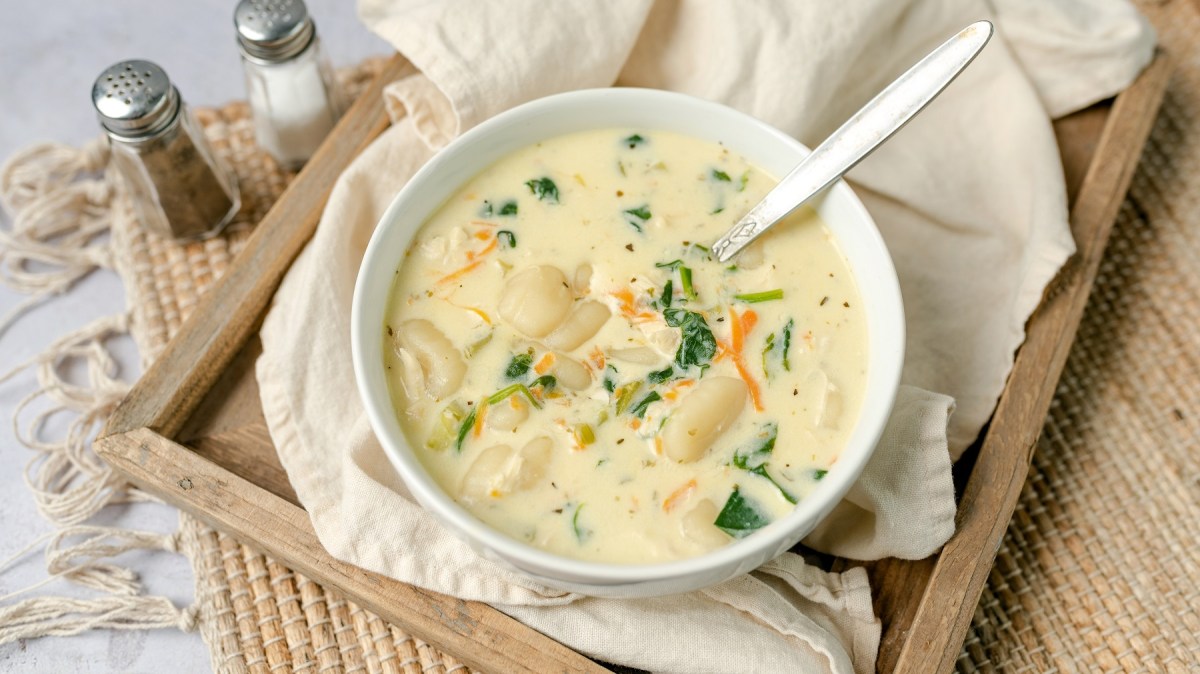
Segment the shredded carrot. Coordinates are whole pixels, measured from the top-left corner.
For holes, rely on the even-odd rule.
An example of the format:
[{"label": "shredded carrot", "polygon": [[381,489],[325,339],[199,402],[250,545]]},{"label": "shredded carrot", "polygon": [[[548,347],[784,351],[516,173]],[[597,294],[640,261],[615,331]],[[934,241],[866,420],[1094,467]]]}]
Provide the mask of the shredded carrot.
[{"label": "shredded carrot", "polygon": [[476,307],[458,304],[450,300],[449,297],[442,297],[441,299],[452,306],[474,313],[480,317],[485,322],[490,325],[492,325],[493,321],[487,313]]},{"label": "shredded carrot", "polygon": [[635,430],[639,430],[642,424],[641,419],[635,419],[631,420],[630,427]]},{"label": "shredded carrot", "polygon": [[555,355],[551,352],[547,352],[538,362],[534,367],[535,372],[540,375],[548,371],[555,361]]},{"label": "shredded carrot", "polygon": [[454,281],[472,271],[481,265],[483,261],[482,259],[477,259],[463,267],[441,278],[437,282],[438,284],[442,284]]},{"label": "shredded carrot", "polygon": [[718,354],[716,360],[728,355],[733,362],[739,374],[746,384],[755,409],[759,411],[763,410],[760,387],[751,374],[745,363],[743,352],[745,336],[757,321],[757,314],[749,309],[740,317],[732,307],[729,309],[731,328],[731,343],[727,344],[718,340]]},{"label": "shredded carrot", "polygon": [[481,258],[496,249],[498,245],[498,238],[494,237],[490,237],[491,239],[490,243],[483,249],[479,251],[467,251],[467,260],[473,260]]},{"label": "shredded carrot", "polygon": [[485,241],[492,237],[490,233],[486,231],[479,231],[474,234],[474,238]]},{"label": "shredded carrot", "polygon": [[678,398],[680,389],[695,385],[695,380],[685,379],[686,380],[681,380],[673,384],[670,389],[663,393],[663,397],[668,400],[674,401]]},{"label": "shredded carrot", "polygon": [[736,356],[740,355],[744,346],[744,327],[741,319],[734,308],[730,306],[729,310],[731,331],[731,344],[733,355]]},{"label": "shredded carrot", "polygon": [[655,319],[655,314],[648,312],[639,312],[636,307],[634,296],[630,288],[626,288],[610,293],[619,300],[621,313],[628,319],[638,319],[639,323]]},{"label": "shredded carrot", "polygon": [[756,312],[751,309],[747,309],[742,315],[741,319],[743,331],[745,335],[748,335],[756,325],[758,317]]},{"label": "shredded carrot", "polygon": [[498,238],[488,233],[482,232],[477,235],[484,234],[483,239],[485,240],[490,239],[490,243],[482,249],[478,251],[468,251],[466,255],[468,262],[466,265],[447,275],[441,278],[437,282],[439,285],[456,280],[476,269],[482,264],[483,257],[497,249],[498,245]]},{"label": "shredded carrot", "polygon": [[620,301],[620,308],[622,313],[629,314],[635,313],[633,308],[634,300],[631,289],[624,288],[623,289],[610,293]]},{"label": "shredded carrot", "polygon": [[483,428],[483,422],[486,415],[487,406],[486,401],[481,401],[479,407],[476,412],[475,422],[472,428],[472,436],[476,438],[481,436]]},{"label": "shredded carrot", "polygon": [[484,321],[490,325],[493,323],[489,315],[480,309],[473,307],[467,306],[462,307],[480,316]]},{"label": "shredded carrot", "polygon": [[739,374],[746,384],[753,404],[757,411],[761,411],[764,409],[762,404],[760,387],[749,372],[740,354],[733,354],[733,361]]},{"label": "shredded carrot", "polygon": [[604,370],[606,361],[602,349],[596,345],[590,354],[591,358],[590,359],[591,363],[595,366],[597,370]]},{"label": "shredded carrot", "polygon": [[498,224],[496,223],[480,220],[471,220],[470,224],[474,225],[492,227],[498,227]]},{"label": "shredded carrot", "polygon": [[693,478],[680,487],[664,500],[662,507],[665,512],[669,512],[681,502],[684,501],[697,486],[697,481]]},{"label": "shredded carrot", "polygon": [[662,455],[663,451],[663,445],[661,436],[656,436],[654,443],[655,447],[655,451],[657,455]]}]

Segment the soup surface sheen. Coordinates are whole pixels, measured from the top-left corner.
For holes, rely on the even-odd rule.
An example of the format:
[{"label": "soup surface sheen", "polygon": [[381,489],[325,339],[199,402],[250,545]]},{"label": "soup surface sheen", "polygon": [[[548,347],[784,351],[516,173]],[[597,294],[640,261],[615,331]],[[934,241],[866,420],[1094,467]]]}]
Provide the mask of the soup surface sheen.
[{"label": "soup surface sheen", "polygon": [[823,479],[844,446],[859,414],[866,377],[866,320],[854,280],[830,233],[811,209],[802,209],[728,264],[714,262],[705,248],[768,191],[776,181],[718,144],[664,132],[614,129],[569,134],[517,151],[474,177],[443,205],[416,235],[397,272],[387,314],[384,359],[393,402],[407,438],[432,476],[456,500],[484,522],[513,538],[564,556],[602,562],[651,563],[696,556],[742,537],[785,515]]}]

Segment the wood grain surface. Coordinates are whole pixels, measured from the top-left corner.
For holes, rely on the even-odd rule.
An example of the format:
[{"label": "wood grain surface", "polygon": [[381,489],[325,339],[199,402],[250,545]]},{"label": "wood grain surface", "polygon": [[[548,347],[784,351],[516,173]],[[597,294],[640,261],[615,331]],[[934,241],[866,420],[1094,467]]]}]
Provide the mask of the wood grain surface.
[{"label": "wood grain surface", "polygon": [[470,666],[490,672],[606,672],[590,660],[484,604],[460,600],[417,588],[336,560],[323,551],[305,511],[273,495],[150,430],[140,429],[107,438],[103,456],[137,485],[187,511],[217,529],[234,532],[277,559],[286,560],[290,567],[338,591],[408,632],[438,646]]},{"label": "wood grain surface", "polygon": [[1091,155],[1069,215],[1078,250],[1047,290],[1044,300],[1028,323],[1026,340],[1018,354],[1005,391],[998,405],[959,504],[955,534],[937,558],[892,672],[951,672],[960,653],[967,630],[1027,476],[1034,449],[1082,315],[1114,221],[1159,108],[1171,68],[1168,58],[1161,55],[1114,103],[1093,154],[1086,143],[1064,142],[1061,149],[1079,156],[1065,156],[1064,165],[1078,165]]},{"label": "wood grain surface", "polygon": [[[322,548],[281,467],[263,421],[252,365],[259,349],[256,330],[272,292],[312,231],[336,174],[386,125],[376,86],[358,101],[319,153],[272,209],[226,276],[208,294],[161,357],[134,388],[97,442],[97,452],[135,483],[262,550],[471,665],[489,672],[562,671],[604,671],[598,665],[489,607],[425,592],[335,560]],[[1137,82],[1113,102],[1078,113],[1056,124],[1072,206],[1071,224],[1080,250],[1059,275],[1028,325],[1028,335],[989,429],[958,468],[965,477],[956,535],[939,556],[916,562],[887,560],[866,564],[884,631],[878,671],[950,672],[1027,473],[1030,457],[1077,327],[1111,226],[1160,102],[1170,67],[1161,55]],[[397,59],[379,79],[387,81],[411,66]],[[833,568],[862,565],[835,559]]]}]

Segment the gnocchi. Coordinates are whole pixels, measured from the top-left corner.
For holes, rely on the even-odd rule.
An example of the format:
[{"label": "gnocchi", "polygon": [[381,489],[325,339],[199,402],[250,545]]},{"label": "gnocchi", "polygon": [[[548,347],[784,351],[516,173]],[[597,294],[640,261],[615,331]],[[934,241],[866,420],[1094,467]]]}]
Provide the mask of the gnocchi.
[{"label": "gnocchi", "polygon": [[498,445],[490,447],[481,452],[464,475],[459,493],[468,502],[476,502],[500,498],[510,493],[530,488],[543,478],[546,464],[554,446],[548,437],[542,436],[529,441],[518,453],[507,445]]},{"label": "gnocchi", "polygon": [[594,336],[611,316],[611,312],[608,307],[597,301],[588,300],[578,304],[565,321],[546,337],[546,344],[552,348],[562,351],[572,351]]},{"label": "gnocchi", "polygon": [[539,265],[522,270],[507,281],[499,303],[499,314],[514,328],[529,337],[542,337],[559,325],[569,310],[573,301],[569,287],[562,271],[552,265]]},{"label": "gnocchi", "polygon": [[700,458],[733,423],[743,411],[747,396],[747,387],[743,381],[730,377],[713,377],[702,380],[683,400],[678,408],[666,421],[662,436],[662,444],[665,455],[676,462],[693,462]]},{"label": "gnocchi", "polygon": [[484,523],[518,540],[554,553],[591,561],[649,563],[705,554],[782,517],[815,489],[854,429],[865,383],[866,322],[853,275],[830,233],[812,210],[803,208],[725,265],[713,261],[707,245],[770,190],[772,179],[718,144],[666,133],[629,129],[590,131],[551,139],[512,154],[463,184],[421,228],[398,269],[383,330],[391,337],[384,355],[396,414],[414,452],[444,490]]},{"label": "gnocchi", "polygon": [[[460,387],[466,372],[466,364],[461,354],[451,341],[435,326],[429,321],[424,319],[416,319],[404,322],[396,333],[396,340],[398,347],[414,357],[419,366],[424,384],[425,391],[436,400],[441,400],[454,393]],[[411,363],[407,364],[411,368]]]}]

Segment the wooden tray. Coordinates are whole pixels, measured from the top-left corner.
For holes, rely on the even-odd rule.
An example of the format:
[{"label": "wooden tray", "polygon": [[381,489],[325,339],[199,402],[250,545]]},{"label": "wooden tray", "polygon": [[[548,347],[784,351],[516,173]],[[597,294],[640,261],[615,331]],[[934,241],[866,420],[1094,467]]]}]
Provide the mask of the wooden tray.
[{"label": "wooden tray", "polygon": [[[475,668],[491,672],[605,671],[600,665],[483,604],[466,602],[418,589],[334,559],[322,548],[277,458],[263,419],[253,368],[260,347],[256,329],[281,278],[312,233],[336,177],[362,149],[388,126],[379,90],[405,66],[397,56],[365,92],[258,227],[224,277],[208,291],[183,327],[114,413],[95,445],[98,453],[132,482],[265,552]],[[885,672],[949,672],[953,667],[1029,469],[1031,456],[1080,320],[1109,234],[1160,104],[1170,69],[1162,53],[1133,85],[1116,98],[1055,123],[1071,202],[1071,225],[1079,250],[1055,280],[1028,325],[1028,335],[989,427],[956,468],[961,494],[956,534],[938,556],[918,562],[888,560],[866,564],[884,630],[877,670]],[[842,569],[858,563],[832,559],[831,568]]]}]

